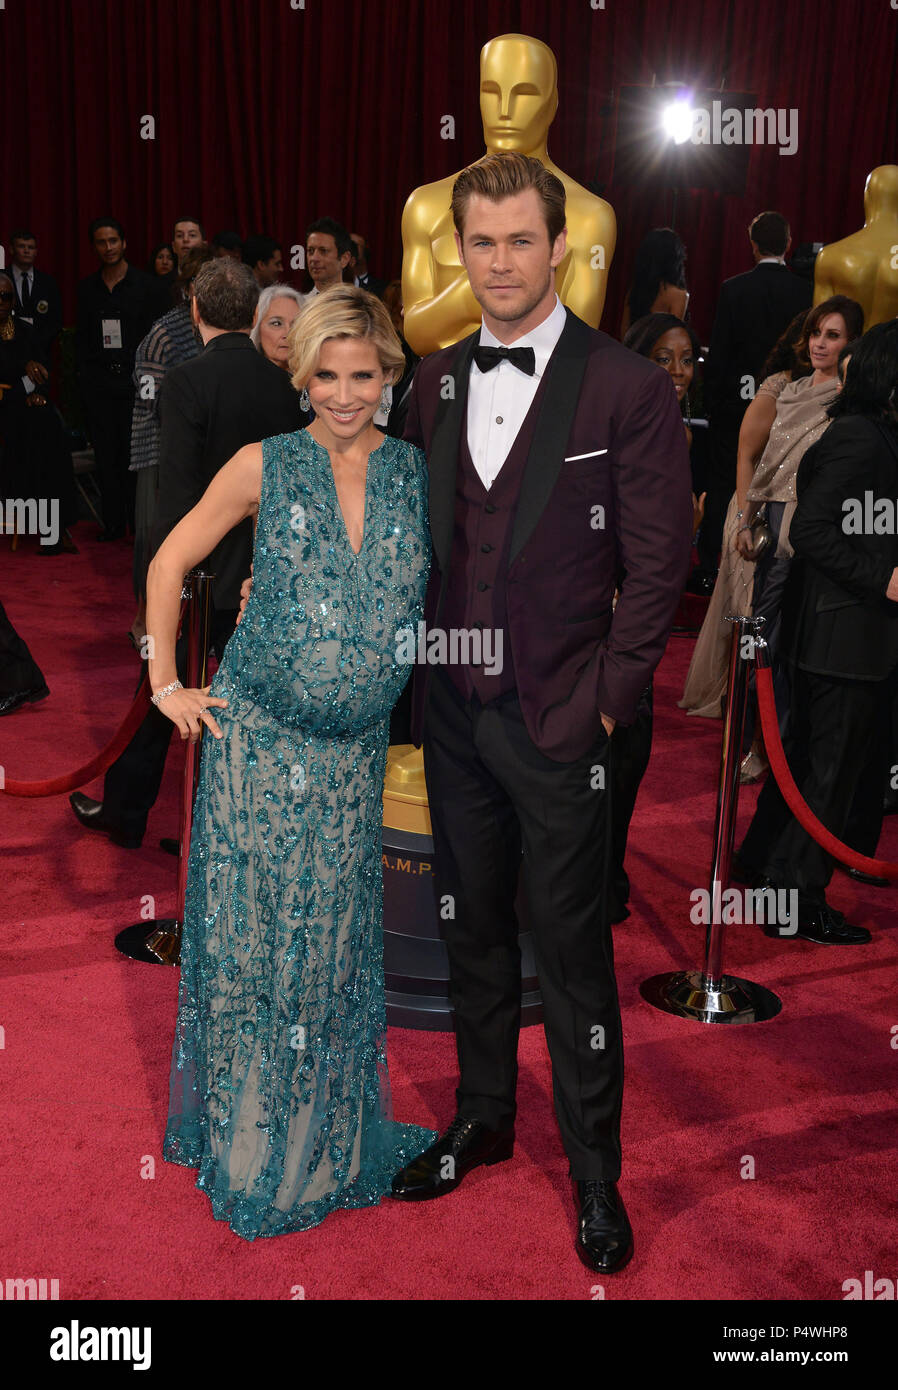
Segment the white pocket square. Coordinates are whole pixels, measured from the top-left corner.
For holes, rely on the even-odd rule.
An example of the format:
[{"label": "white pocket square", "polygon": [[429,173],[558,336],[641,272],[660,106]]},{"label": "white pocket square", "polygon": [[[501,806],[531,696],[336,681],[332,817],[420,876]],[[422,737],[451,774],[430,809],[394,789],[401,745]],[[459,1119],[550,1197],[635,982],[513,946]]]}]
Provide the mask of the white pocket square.
[{"label": "white pocket square", "polygon": [[609,451],[606,449],[600,449],[573,456],[567,456],[564,460],[565,462],[574,461],[605,454]]}]

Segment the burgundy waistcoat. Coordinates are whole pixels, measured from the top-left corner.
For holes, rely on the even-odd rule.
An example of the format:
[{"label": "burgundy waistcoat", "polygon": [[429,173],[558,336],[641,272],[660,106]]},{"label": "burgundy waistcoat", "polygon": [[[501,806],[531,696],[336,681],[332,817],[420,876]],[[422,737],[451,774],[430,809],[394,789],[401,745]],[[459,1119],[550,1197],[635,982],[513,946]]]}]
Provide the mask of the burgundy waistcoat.
[{"label": "burgundy waistcoat", "polygon": [[482,704],[516,689],[510,640],[507,632],[506,583],[513,518],[546,379],[544,373],[532,403],[506,459],[491,488],[487,489],[478,475],[468,447],[466,413],[462,423],[456,479],[453,542],[440,625],[450,638],[453,630],[492,629],[492,646],[486,650],[494,663],[501,651],[502,673],[490,674],[483,665],[446,663],[446,673],[464,699],[470,699],[475,690]]}]

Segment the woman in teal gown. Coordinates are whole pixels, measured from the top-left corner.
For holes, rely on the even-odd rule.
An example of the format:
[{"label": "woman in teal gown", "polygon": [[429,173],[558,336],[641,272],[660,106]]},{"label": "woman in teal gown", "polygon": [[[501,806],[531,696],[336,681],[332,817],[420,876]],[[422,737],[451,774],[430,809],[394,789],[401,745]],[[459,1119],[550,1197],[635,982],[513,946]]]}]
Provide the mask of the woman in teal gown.
[{"label": "woman in teal gown", "polygon": [[430,560],[425,462],[421,450],[380,434],[371,422],[386,383],[404,358],[380,301],[353,286],[339,286],[317,300],[294,327],[293,385],[307,387],[317,416],[308,430],[265,440],[236,454],[160,549],[150,574],[148,628],[157,638],[149,677],[156,693],[173,683],[177,593],[185,569],[198,562],[242,515],[256,515],[253,584],[248,606],[207,691],[174,690],[158,703],[187,738],[207,724],[193,823],[164,1158],[199,1170],[197,1185],[209,1195],[214,1215],[246,1239],[309,1228],[335,1209],[373,1205],[389,1192],[392,1175],[435,1138],[432,1132],[392,1121],[387,1063],[382,941],[381,823],[389,716],[410,672],[399,660],[399,635],[420,618]]}]

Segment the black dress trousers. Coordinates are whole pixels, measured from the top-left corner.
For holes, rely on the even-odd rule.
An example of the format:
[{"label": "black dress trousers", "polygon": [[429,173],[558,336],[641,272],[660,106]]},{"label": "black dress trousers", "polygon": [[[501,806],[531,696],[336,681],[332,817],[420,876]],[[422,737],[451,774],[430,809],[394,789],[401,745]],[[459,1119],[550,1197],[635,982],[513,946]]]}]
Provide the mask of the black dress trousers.
[{"label": "black dress trousers", "polygon": [[709,436],[709,468],[704,516],[697,540],[699,570],[713,575],[717,571],[726,512],[736,484],[736,463],[741,414],[716,414],[710,425]]},{"label": "black dress trousers", "polygon": [[630,726],[616,725],[612,735],[613,757],[612,775],[613,779],[611,849],[611,865],[609,879],[609,914],[612,922],[625,918],[630,894],[630,881],[625,867],[628,833],[640,786],[650,760],[653,732],[653,686],[651,682],[640,698],[634,721]]},{"label": "black dress trousers", "polygon": [[95,458],[98,485],[101,496],[101,508],[105,529],[112,531],[125,529],[126,524],[134,525],[135,475],[129,472],[130,456],[131,422],[133,410],[133,395],[126,387],[123,391],[116,382],[116,390],[105,392],[95,387],[82,391]]},{"label": "black dress trousers", "polygon": [[6,697],[41,688],[45,685],[44,676],[31,654],[27,645],[16,631],[4,608],[0,602],[0,697]]},{"label": "black dress trousers", "polygon": [[486,704],[464,700],[444,673],[436,667],[423,734],[423,751],[435,852],[435,881],[448,954],[460,1074],[458,1112],[498,1130],[514,1123],[521,998],[520,954],[514,905],[521,869],[534,937],[557,1118],[573,1178],[617,1180],[621,1168],[620,1128],[623,1076],[621,1024],[606,898],[610,857],[611,743],[601,728],[594,748],[574,762],[561,763],[544,756],[531,741],[515,694]]},{"label": "black dress trousers", "polygon": [[[143,837],[149,812],[156,800],[163,776],[168,749],[175,726],[172,721],[155,706],[150,706],[141,724],[120,756],[107,770],[104,782],[103,804],[106,814],[118,823],[122,829],[138,838]],[[235,629],[237,610],[219,610],[212,607],[210,645],[220,661],[225,645]],[[176,644],[176,665],[178,678],[187,686],[187,636],[183,633]]]},{"label": "black dress trousers", "polygon": [[[787,761],[804,800],[824,826],[846,845],[868,856],[875,856],[883,815],[883,799],[888,774],[883,755],[889,747],[891,703],[895,688],[895,674],[886,681],[869,681],[814,674],[798,668],[794,670],[793,716],[783,745]],[[771,772],[766,780],[740,854],[745,863],[767,874],[777,885],[797,889],[803,899],[822,905],[833,870],[833,860],[792,816]]]}]

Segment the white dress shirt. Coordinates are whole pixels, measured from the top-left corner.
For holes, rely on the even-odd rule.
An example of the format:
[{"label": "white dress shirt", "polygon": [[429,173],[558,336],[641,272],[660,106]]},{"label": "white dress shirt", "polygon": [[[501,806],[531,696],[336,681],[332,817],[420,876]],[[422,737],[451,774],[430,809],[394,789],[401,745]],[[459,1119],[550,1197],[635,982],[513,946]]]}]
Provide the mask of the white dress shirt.
[{"label": "white dress shirt", "polygon": [[[566,323],[566,310],[556,294],[554,309],[541,324],[509,345],[514,348],[531,346],[535,355],[535,373],[530,377],[505,359],[487,373],[481,372],[473,360],[470,372],[467,408],[467,442],[475,468],[485,487],[489,489],[503,466],[536,394],[541,379]],[[479,346],[505,347],[482,323]]]}]

